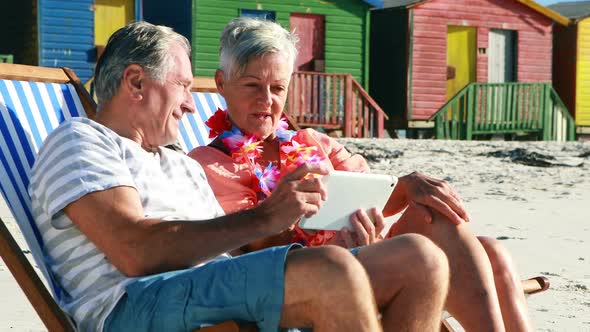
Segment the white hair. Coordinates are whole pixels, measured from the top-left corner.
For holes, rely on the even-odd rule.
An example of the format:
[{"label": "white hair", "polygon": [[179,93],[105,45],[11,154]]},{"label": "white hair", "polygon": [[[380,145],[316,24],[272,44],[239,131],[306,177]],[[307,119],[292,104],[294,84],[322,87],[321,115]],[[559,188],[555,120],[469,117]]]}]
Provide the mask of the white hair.
[{"label": "white hair", "polygon": [[224,72],[224,76],[228,79],[235,77],[239,77],[245,70],[250,60],[270,53],[278,53],[284,55],[286,60],[294,66],[297,54],[297,47],[298,37],[274,22],[244,17],[240,17],[229,22],[225,27],[220,39],[220,69]]}]

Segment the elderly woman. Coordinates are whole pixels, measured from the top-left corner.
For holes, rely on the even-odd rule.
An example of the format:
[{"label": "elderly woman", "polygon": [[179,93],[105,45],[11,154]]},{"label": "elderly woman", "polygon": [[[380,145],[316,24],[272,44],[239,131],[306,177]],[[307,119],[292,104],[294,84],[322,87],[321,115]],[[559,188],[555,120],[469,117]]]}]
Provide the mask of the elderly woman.
[{"label": "elderly woman", "polygon": [[[208,146],[196,148],[189,155],[202,164],[218,201],[227,213],[256,206],[272,191],[277,179],[302,163],[324,163],[333,169],[368,173],[369,167],[360,155],[352,155],[341,145],[330,137],[310,129],[294,132],[287,130],[286,124],[281,118],[295,61],[297,37],[275,23],[244,18],[238,18],[229,23],[221,36],[220,67],[216,72],[215,79],[219,92],[227,101],[227,111],[219,110],[207,123],[215,140]],[[369,244],[381,240],[379,235],[383,227],[383,215],[390,216],[406,210],[387,235],[393,237],[406,233],[419,233],[433,240],[445,253],[449,259],[451,275],[449,295],[445,308],[468,330],[530,330],[525,300],[518,277],[508,254],[495,240],[476,237],[468,226],[469,217],[460,198],[446,182],[437,180],[418,173],[401,176],[383,211],[372,210],[375,225],[361,209],[350,218],[356,232],[349,231],[308,233],[297,228],[247,246],[244,250],[255,250],[267,246],[297,242],[312,245],[334,244],[349,247]]]}]

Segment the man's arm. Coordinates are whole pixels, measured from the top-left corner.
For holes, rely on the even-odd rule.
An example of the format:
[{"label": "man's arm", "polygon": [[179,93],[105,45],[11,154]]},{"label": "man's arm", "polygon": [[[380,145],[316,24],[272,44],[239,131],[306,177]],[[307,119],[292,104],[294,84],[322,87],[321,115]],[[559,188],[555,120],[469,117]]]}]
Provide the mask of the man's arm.
[{"label": "man's arm", "polygon": [[309,172],[326,174],[327,170],[318,166],[303,165],[292,173],[284,177],[275,191],[268,199],[256,208],[209,220],[190,221],[153,219],[145,218],[138,193],[134,188],[121,186],[88,194],[67,206],[64,211],[72,221],[108,258],[121,272],[128,276],[139,276],[190,267],[257,239],[277,233],[287,228],[294,223],[303,215],[309,216],[316,213],[326,194],[322,183],[317,179],[300,180]]}]

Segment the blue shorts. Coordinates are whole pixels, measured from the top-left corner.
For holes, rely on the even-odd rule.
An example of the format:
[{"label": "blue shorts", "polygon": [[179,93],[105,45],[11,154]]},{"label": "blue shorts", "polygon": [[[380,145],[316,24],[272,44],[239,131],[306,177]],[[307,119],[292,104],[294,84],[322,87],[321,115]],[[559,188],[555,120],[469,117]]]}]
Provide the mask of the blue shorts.
[{"label": "blue shorts", "polygon": [[[288,251],[300,245],[294,245],[275,247],[231,258],[220,258],[197,268],[167,272],[136,279],[126,287],[126,293],[110,314],[105,323],[104,331],[191,331],[200,327],[214,324],[229,320],[248,322],[255,322],[261,332],[278,330],[281,316],[284,292],[284,278],[285,264]],[[353,255],[358,256],[358,248],[348,249]]]},{"label": "blue shorts", "polygon": [[283,301],[285,261],[288,251],[297,245],[275,247],[231,258],[220,258],[197,268],[175,271],[139,278],[126,286],[126,293],[113,310],[105,323],[104,331],[190,331],[203,326],[210,325],[229,320],[255,322],[261,331],[278,331]]}]

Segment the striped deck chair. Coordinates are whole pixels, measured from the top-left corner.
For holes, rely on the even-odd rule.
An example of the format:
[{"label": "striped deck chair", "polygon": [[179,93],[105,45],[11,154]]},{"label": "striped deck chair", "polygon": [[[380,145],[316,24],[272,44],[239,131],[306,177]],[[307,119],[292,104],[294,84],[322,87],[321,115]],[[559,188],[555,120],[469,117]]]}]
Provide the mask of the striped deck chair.
[{"label": "striped deck chair", "polygon": [[0,226],[0,254],[46,326],[51,331],[72,331],[73,326],[66,315],[58,307],[52,296],[59,302],[62,293],[61,288],[45,265],[43,243],[32,216],[30,198],[27,191],[31,169],[38,151],[45,137],[65,119],[80,116],[92,116],[95,108],[94,103],[85,92],[78,79],[71,70],[6,64],[0,64],[0,187],[2,194],[18,224],[37,266],[41,271],[51,293],[50,294],[2,222]]},{"label": "striped deck chair", "polygon": [[[66,68],[51,68],[6,64],[0,64],[0,189],[23,235],[33,257],[35,263],[41,272],[44,282],[39,276],[3,222],[0,218],[0,255],[49,331],[75,331],[75,326],[57,304],[63,291],[45,264],[43,242],[32,216],[30,198],[27,191],[31,169],[43,140],[63,121],[72,117],[94,117],[96,105],[73,72]],[[248,331],[241,328],[233,320],[198,330],[205,332],[229,332]]]},{"label": "striped deck chair", "polygon": [[209,92],[193,91],[192,94],[196,106],[196,110],[194,114],[187,113],[185,114],[179,124],[179,131],[178,140],[184,152],[187,153],[199,146],[204,146],[210,143],[211,139],[209,137],[209,129],[205,124],[205,122],[218,108],[225,109],[226,105],[225,101],[221,95],[215,92]]}]

